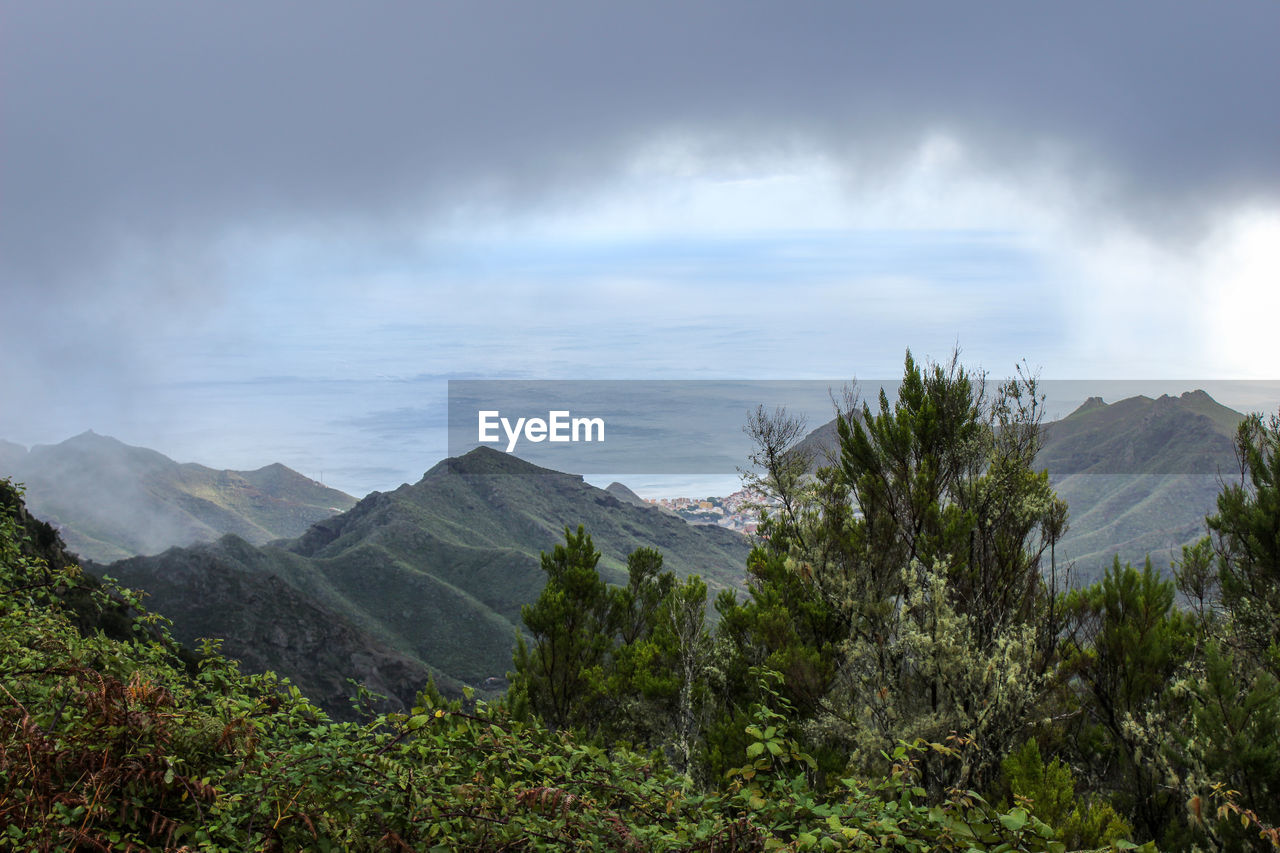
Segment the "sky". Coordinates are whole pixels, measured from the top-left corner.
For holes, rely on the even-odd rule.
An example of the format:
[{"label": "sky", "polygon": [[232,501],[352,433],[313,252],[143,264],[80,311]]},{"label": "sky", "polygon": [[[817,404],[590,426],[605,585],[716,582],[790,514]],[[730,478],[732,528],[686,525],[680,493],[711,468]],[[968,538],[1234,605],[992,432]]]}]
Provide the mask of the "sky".
[{"label": "sky", "polygon": [[1002,377],[1024,360],[1047,379],[1275,379],[1280,358],[1280,124],[1279,3],[917,2],[453,2],[45,3],[0,1],[0,437],[28,445],[57,442],[88,429],[214,467],[251,468],[278,461],[357,495],[415,480],[447,452],[441,429],[449,379],[886,379],[900,374],[904,351],[943,360],[958,345],[963,362]]}]

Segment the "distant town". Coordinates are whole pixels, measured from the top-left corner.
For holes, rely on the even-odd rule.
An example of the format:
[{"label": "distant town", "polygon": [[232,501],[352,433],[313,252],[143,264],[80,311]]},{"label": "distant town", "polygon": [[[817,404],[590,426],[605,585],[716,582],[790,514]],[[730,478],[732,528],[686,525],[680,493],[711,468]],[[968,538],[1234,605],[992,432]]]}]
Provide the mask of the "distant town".
[{"label": "distant town", "polygon": [[646,502],[677,515],[690,523],[699,524],[712,524],[748,534],[755,534],[760,520],[760,510],[769,508],[773,501],[759,494],[743,489],[724,497],[690,498],[685,497],[671,498],[649,498]]}]

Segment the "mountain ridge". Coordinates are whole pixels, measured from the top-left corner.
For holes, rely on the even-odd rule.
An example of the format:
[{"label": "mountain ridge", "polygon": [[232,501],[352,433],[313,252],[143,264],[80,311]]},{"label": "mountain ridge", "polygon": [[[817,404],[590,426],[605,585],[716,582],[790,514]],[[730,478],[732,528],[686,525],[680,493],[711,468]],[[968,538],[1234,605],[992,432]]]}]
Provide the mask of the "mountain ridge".
[{"label": "mountain ridge", "polygon": [[[301,685],[310,685],[325,708],[342,710],[341,687],[347,677],[368,680],[361,662],[320,652],[312,662],[271,641],[270,632],[237,624],[234,614],[280,588],[290,593],[279,607],[295,629],[323,636],[328,618],[363,639],[391,665],[406,661],[449,693],[465,684],[496,692],[504,688],[523,605],[534,601],[545,583],[539,556],[563,541],[565,529],[584,525],[601,554],[600,575],[614,584],[625,581],[626,555],[642,545],[663,551],[666,568],[681,576],[700,573],[712,591],[743,588],[749,539],[724,529],[690,525],[671,515],[627,503],[574,475],[551,471],[486,447],[432,466],[417,483],[366,496],[347,512],[319,521],[299,537],[255,547],[234,537],[94,568],[151,593],[153,610],[174,617],[175,636],[187,643],[200,636],[223,637],[227,653],[254,668],[274,668]],[[392,706],[409,706],[419,685],[398,682],[375,667],[370,673],[389,689]],[[212,577],[224,586],[222,591],[205,579]]]},{"label": "mountain ridge", "polygon": [[356,499],[304,476],[277,462],[249,471],[210,468],[196,463],[179,463],[152,449],[134,446],[89,430],[56,444],[37,444],[29,449],[6,441],[0,448],[0,474],[24,483],[30,510],[58,527],[69,549],[96,563],[162,551],[173,545],[215,540],[223,534],[234,533],[258,544],[299,535],[316,521],[354,505]]}]

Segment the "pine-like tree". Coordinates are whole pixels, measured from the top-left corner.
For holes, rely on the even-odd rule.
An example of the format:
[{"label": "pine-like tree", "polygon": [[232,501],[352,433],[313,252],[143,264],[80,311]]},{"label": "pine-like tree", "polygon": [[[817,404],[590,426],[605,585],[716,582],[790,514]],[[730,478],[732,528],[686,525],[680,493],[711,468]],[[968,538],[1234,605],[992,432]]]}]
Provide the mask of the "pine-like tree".
[{"label": "pine-like tree", "polygon": [[565,545],[556,545],[551,554],[542,553],[541,564],[548,581],[535,603],[522,606],[522,619],[532,638],[532,648],[522,635],[517,642],[510,694],[513,707],[521,712],[531,712],[555,729],[584,728],[597,719],[603,666],[611,641],[610,598],[596,567],[601,555],[595,550],[591,538],[580,525],[576,533],[565,530]]}]

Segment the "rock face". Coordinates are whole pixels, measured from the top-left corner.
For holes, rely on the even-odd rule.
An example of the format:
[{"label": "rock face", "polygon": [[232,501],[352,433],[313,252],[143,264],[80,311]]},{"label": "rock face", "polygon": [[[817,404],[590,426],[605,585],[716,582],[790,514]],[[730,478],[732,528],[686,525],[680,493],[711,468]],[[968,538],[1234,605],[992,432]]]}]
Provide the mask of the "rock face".
[{"label": "rock face", "polygon": [[541,468],[487,447],[438,464],[416,484],[368,496],[349,511],[319,522],[299,538],[256,547],[236,537],[113,564],[102,570],[151,594],[150,607],[171,618],[184,641],[204,636],[225,638],[224,650],[253,669],[270,668],[287,675],[334,712],[350,692],[345,679],[358,678],[407,705],[430,673],[442,691],[456,694],[464,684],[491,691],[503,689],[523,605],[535,601],[545,582],[539,554],[563,542],[565,528],[585,527],[602,556],[599,567],[606,580],[623,582],[627,555],[641,546],[662,550],[666,567],[678,575],[701,574],[712,592],[742,586],[750,541],[722,528],[690,525],[673,516],[626,502],[573,476]]},{"label": "rock face", "polygon": [[256,544],[300,535],[316,522],[354,506],[355,498],[316,482],[278,463],[252,471],[215,470],[194,464],[180,464],[152,450],[130,446],[90,431],[56,445],[37,445],[29,451],[19,445],[0,442],[0,474],[25,483],[30,511],[56,526],[72,552],[98,562],[160,552],[172,546],[214,540],[229,532]]}]

